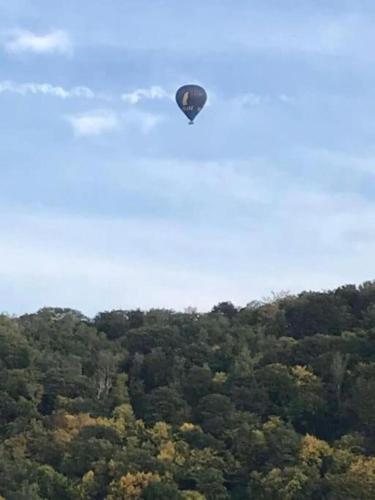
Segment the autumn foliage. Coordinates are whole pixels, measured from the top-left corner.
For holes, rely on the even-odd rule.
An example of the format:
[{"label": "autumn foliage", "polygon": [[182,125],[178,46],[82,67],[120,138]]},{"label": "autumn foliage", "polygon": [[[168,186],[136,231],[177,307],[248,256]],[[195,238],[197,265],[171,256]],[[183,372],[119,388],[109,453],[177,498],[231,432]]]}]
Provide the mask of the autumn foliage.
[{"label": "autumn foliage", "polygon": [[373,500],[375,490],[375,283],[369,282],[358,287],[349,285],[324,293],[305,292],[297,296],[285,294],[239,308],[228,302],[216,305],[210,313],[199,314],[192,307],[184,313],[165,310],[135,311],[107,311],[90,320],[75,310],[48,308],[20,317],[0,316],[0,497],[8,500],[131,499],[211,500],[230,499],[281,500]]}]

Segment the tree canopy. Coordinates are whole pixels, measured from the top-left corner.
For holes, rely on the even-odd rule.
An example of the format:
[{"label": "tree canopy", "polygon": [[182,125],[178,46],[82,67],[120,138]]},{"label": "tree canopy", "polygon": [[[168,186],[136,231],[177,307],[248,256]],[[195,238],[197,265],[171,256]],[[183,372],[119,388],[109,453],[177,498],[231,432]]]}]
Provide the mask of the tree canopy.
[{"label": "tree canopy", "polygon": [[208,313],[199,313],[192,307],[184,313],[167,310],[104,311],[92,319],[70,309],[47,308],[19,317],[0,315],[0,496],[8,500],[61,499],[176,499],[339,500],[373,499],[375,488],[375,282],[367,282],[360,286],[349,285],[327,292],[305,292],[295,296],[283,294],[266,301],[249,303],[246,307],[237,307],[230,302],[219,303]]}]

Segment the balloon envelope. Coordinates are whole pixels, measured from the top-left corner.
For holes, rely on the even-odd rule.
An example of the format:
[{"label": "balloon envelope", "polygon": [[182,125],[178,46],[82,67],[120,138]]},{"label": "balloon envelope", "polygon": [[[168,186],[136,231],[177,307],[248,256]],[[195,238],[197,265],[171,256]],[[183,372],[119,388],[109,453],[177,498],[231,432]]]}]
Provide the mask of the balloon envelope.
[{"label": "balloon envelope", "polygon": [[176,101],[178,105],[183,112],[189,119],[191,123],[203,108],[207,100],[207,94],[205,90],[201,87],[197,85],[185,85],[178,90],[176,94]]}]

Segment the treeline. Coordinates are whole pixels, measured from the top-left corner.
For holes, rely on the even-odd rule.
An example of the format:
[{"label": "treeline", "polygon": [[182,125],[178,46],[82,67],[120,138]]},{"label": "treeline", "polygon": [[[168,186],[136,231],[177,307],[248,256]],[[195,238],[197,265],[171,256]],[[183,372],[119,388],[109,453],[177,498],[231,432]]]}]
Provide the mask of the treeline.
[{"label": "treeline", "polygon": [[297,296],[280,296],[261,303],[254,302],[241,309],[228,302],[219,304],[209,313],[201,315],[192,309],[184,313],[165,310],[102,312],[92,320],[73,310],[50,308],[19,317],[0,316],[0,495],[7,500],[66,499],[181,499],[363,500],[375,498],[375,282],[368,282],[360,286],[349,285],[324,293],[305,292]]}]

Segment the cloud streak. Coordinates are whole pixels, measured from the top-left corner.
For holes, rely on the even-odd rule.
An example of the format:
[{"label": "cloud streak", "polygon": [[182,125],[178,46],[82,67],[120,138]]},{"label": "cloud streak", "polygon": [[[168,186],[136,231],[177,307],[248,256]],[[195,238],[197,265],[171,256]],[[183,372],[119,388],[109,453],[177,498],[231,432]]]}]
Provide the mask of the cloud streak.
[{"label": "cloud streak", "polygon": [[286,94],[272,95],[265,95],[249,92],[235,97],[234,101],[242,107],[258,107],[264,105],[276,103],[289,104],[295,103],[295,98],[291,96]]},{"label": "cloud streak", "polygon": [[159,86],[153,86],[149,88],[140,88],[128,93],[123,93],[121,97],[122,101],[128,104],[134,105],[139,103],[142,100],[150,100],[171,99],[174,97],[163,88]]},{"label": "cloud streak", "polygon": [[[0,94],[5,93],[11,93],[21,95],[21,96],[42,94],[62,98],[62,99],[75,98],[93,99],[95,98],[109,101],[118,100],[119,96],[110,95],[108,92],[104,94],[99,94],[95,92],[87,86],[78,86],[68,89],[58,85],[53,85],[49,83],[44,83],[32,82],[20,83],[10,80],[0,80]],[[139,89],[127,94],[120,95],[120,99],[127,104],[135,105],[144,100],[152,100],[171,99],[174,97],[161,87],[154,86],[147,89]]]},{"label": "cloud streak", "polygon": [[8,53],[17,54],[27,53],[42,54],[71,54],[73,47],[72,42],[68,34],[62,30],[55,30],[43,35],[41,35],[25,30],[18,30],[12,34],[10,38],[5,44],[5,49]]},{"label": "cloud streak", "polygon": [[33,95],[37,95],[39,94],[56,97],[64,99],[75,98],[92,99],[96,97],[94,92],[89,88],[85,86],[78,86],[70,89],[66,89],[61,86],[55,86],[48,83],[37,83],[33,82],[20,84],[9,80],[0,81],[0,94],[7,93],[11,93],[25,96],[29,94]]}]

